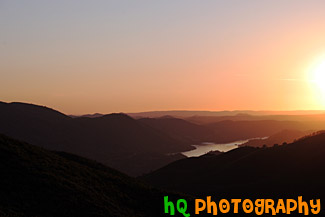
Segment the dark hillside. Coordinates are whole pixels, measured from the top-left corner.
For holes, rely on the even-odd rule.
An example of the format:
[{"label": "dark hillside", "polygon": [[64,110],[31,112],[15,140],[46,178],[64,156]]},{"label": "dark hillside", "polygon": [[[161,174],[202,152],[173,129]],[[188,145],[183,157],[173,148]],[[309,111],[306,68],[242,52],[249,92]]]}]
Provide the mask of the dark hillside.
[{"label": "dark hillside", "polygon": [[212,141],[216,140],[213,130],[206,127],[196,124],[187,121],[182,119],[175,118],[168,116],[158,118],[146,118],[138,119],[138,121],[147,125],[162,132],[164,132],[170,136],[176,139],[181,140],[190,144],[195,144],[203,142]]},{"label": "dark hillside", "polygon": [[322,133],[301,139],[293,143],[276,147],[264,148],[242,147],[223,154],[215,155],[207,155],[200,157],[181,160],[170,164],[165,167],[158,170],[143,177],[148,183],[168,189],[174,189],[197,194],[213,194],[228,197],[261,197],[265,198],[270,197],[281,197],[288,198],[300,195],[312,198],[318,198],[325,199],[325,175],[323,171],[325,166],[325,134]]},{"label": "dark hillside", "polygon": [[161,167],[175,160],[185,157],[181,155],[168,155],[171,153],[179,152],[191,149],[190,145],[181,140],[173,138],[169,135],[140,122],[124,114],[112,114],[94,118],[81,117],[79,118],[72,118],[54,110],[45,107],[21,103],[0,103],[0,133],[52,150],[69,152],[98,161],[112,167],[131,175],[138,175]]},{"label": "dark hillside", "polygon": [[58,217],[101,217],[114,216],[118,217],[141,216],[162,216],[163,210],[163,195],[168,193],[157,190],[137,182],[136,180],[96,162],[70,154],[51,152],[44,149],[11,139],[5,136],[0,135],[0,171],[1,175],[0,184],[0,216],[21,216]]}]

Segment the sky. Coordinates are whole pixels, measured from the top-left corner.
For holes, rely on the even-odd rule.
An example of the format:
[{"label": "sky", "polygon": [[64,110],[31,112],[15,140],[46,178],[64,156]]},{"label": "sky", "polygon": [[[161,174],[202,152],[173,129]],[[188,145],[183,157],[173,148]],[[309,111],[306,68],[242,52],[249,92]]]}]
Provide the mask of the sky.
[{"label": "sky", "polygon": [[26,102],[48,106],[69,114],[152,111],[157,110],[239,110],[243,109],[258,110],[300,110],[325,109],[325,72],[315,76],[315,71],[325,71],[318,66],[325,62],[325,1],[285,0],[281,1],[267,0],[243,0],[196,1],[192,0],[136,1],[106,1],[59,0],[55,1],[39,0],[20,1],[0,0],[0,101],[10,102],[15,101]]}]

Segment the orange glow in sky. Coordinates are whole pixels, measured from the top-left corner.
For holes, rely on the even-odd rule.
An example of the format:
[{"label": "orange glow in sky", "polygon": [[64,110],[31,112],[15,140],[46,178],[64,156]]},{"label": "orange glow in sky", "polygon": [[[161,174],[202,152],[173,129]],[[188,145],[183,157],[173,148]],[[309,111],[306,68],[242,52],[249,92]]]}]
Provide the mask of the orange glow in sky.
[{"label": "orange glow in sky", "polygon": [[191,1],[90,1],[86,2],[74,1],[6,1],[0,1],[0,101],[21,101],[49,106],[68,114],[151,111],[152,110],[238,110],[242,109],[263,110],[298,110],[325,109],[325,1],[270,1]]}]

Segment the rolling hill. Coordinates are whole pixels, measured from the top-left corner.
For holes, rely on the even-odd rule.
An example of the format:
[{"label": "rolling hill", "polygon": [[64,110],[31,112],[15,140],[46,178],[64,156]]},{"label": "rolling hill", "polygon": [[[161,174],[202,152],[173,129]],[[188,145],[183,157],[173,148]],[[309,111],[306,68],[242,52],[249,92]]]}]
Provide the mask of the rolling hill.
[{"label": "rolling hill", "polygon": [[203,125],[197,124],[181,119],[171,117],[149,118],[135,119],[123,113],[118,113],[88,117],[71,117],[47,107],[23,103],[8,103],[0,102],[0,133],[52,150],[68,152],[92,159],[131,175],[136,176],[144,174],[164,166],[176,160],[186,158],[180,152],[191,150],[193,144],[198,144],[205,142],[223,143],[272,135],[284,129],[297,130],[310,130],[312,126],[304,122],[267,120],[245,121],[235,121],[227,120]]},{"label": "rolling hill", "polygon": [[176,161],[158,170],[144,176],[142,179],[151,184],[166,189],[172,189],[184,192],[200,195],[217,195],[220,197],[230,197],[234,198],[249,197],[256,198],[260,197],[267,198],[291,198],[300,195],[308,198],[319,199],[325,199],[325,192],[324,188],[325,176],[323,169],[325,165],[325,133],[320,133],[309,137],[305,137],[293,143],[275,147],[267,148],[242,147],[223,154],[215,155],[208,155]]},{"label": "rolling hill", "polygon": [[170,162],[185,157],[181,155],[171,155],[169,154],[191,149],[190,145],[183,141],[172,138],[164,133],[150,127],[122,113],[106,115],[96,118],[89,118],[85,117],[77,118],[72,118],[54,110],[46,107],[29,104],[19,103],[0,103],[0,133],[52,150],[70,152],[85,157],[96,160],[131,175],[136,175],[156,169]]},{"label": "rolling hill", "polygon": [[270,147],[274,145],[281,145],[284,143],[291,143],[300,138],[307,135],[311,134],[311,132],[309,131],[288,130],[284,130],[272,135],[266,139],[253,139],[239,146],[263,147]]},{"label": "rolling hill", "polygon": [[70,154],[62,152],[53,152],[22,142],[12,139],[6,136],[0,135],[0,171],[1,175],[0,184],[0,216],[17,217],[69,217],[73,216],[86,217],[123,217],[134,216],[138,217],[153,216],[163,216],[163,195],[169,195],[172,197],[177,195],[152,188],[141,183],[115,170],[93,161]]},{"label": "rolling hill", "polygon": [[204,126],[192,123],[182,119],[176,118],[169,116],[166,116],[158,118],[144,118],[137,120],[155,129],[165,133],[169,136],[174,138],[178,140],[182,140],[191,144],[195,144],[203,142],[216,140],[215,139],[214,131]]},{"label": "rolling hill", "polygon": [[214,142],[221,143],[225,143],[234,141],[243,140],[254,138],[268,137],[269,136],[279,132],[280,131],[289,129],[292,130],[307,130],[314,129],[309,125],[304,122],[290,121],[263,120],[253,121],[238,121],[226,120],[209,124],[203,125],[213,131],[214,131],[215,137],[216,138]]}]

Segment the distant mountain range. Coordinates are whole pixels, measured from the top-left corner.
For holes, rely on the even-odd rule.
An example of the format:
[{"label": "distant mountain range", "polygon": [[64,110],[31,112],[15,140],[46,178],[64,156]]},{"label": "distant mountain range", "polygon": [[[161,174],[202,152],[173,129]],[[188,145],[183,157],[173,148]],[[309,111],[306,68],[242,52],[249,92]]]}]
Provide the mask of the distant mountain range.
[{"label": "distant mountain range", "polygon": [[[285,111],[261,111],[245,110],[223,111],[198,111],[176,110],[171,111],[151,111],[147,112],[127,113],[126,114],[132,117],[137,119],[142,118],[159,118],[164,116],[168,116],[185,119],[191,120],[192,118],[194,121],[201,118],[203,119],[207,119],[211,118],[215,121],[228,120],[249,120],[252,118],[255,120],[268,120],[267,116],[272,116],[271,119],[280,119],[282,120],[287,118],[292,119],[292,118],[297,119],[297,118],[307,116],[308,119],[312,116],[321,116],[325,117],[325,110],[307,110]],[[94,118],[106,115],[105,114],[97,113],[92,114],[78,115],[68,115],[71,117],[87,117]]]},{"label": "distant mountain range", "polygon": [[186,117],[183,119],[193,123],[200,124],[209,124],[222,121],[254,121],[268,120],[283,121],[309,122],[311,122],[308,124],[312,125],[320,122],[324,123],[325,121],[325,114],[320,114],[298,115],[288,114],[290,115],[255,115],[241,114],[230,116],[196,116]]},{"label": "distant mountain range", "polygon": [[52,109],[36,105],[20,103],[0,103],[0,133],[52,150],[64,151],[76,154],[93,159],[132,175],[137,175],[160,167],[170,162],[185,157],[181,155],[168,155],[171,153],[175,153],[191,149],[190,145],[181,140],[177,140],[142,123],[124,114],[113,114],[102,116],[98,118],[72,118]]},{"label": "distant mountain range", "polygon": [[104,114],[99,113],[95,113],[93,114],[88,114],[77,116],[79,115],[69,115],[70,117],[75,118],[85,117],[88,118],[96,118],[104,116]]},{"label": "distant mountain range", "polygon": [[259,138],[250,140],[247,142],[239,146],[261,147],[271,147],[275,145],[281,145],[284,143],[291,143],[300,138],[310,134],[312,133],[311,131],[307,131],[289,130],[283,130],[265,139],[261,139]]},{"label": "distant mountain range", "polygon": [[68,152],[92,159],[119,170],[133,176],[144,174],[164,166],[176,160],[186,158],[179,153],[193,149],[192,145],[207,142],[223,143],[272,135],[286,129],[303,131],[321,129],[325,122],[313,122],[274,120],[227,120],[203,124],[196,123],[186,120],[169,116],[165,116],[157,118],[143,118],[135,119],[123,113],[119,113],[104,115],[97,114],[90,117],[71,117],[47,107],[23,103],[8,103],[0,102],[0,133],[52,150]]},{"label": "distant mountain range", "polygon": [[223,116],[244,116],[248,115],[255,116],[269,116],[276,115],[274,116],[281,115],[308,115],[325,114],[325,110],[307,110],[285,111],[262,111],[244,110],[222,111],[200,111],[178,110],[173,110],[171,111],[152,111],[148,112],[128,113],[128,115],[129,115],[136,118],[144,118],[148,117],[151,118],[155,118],[163,116],[171,116],[175,117],[184,118],[196,116],[214,117]]}]

